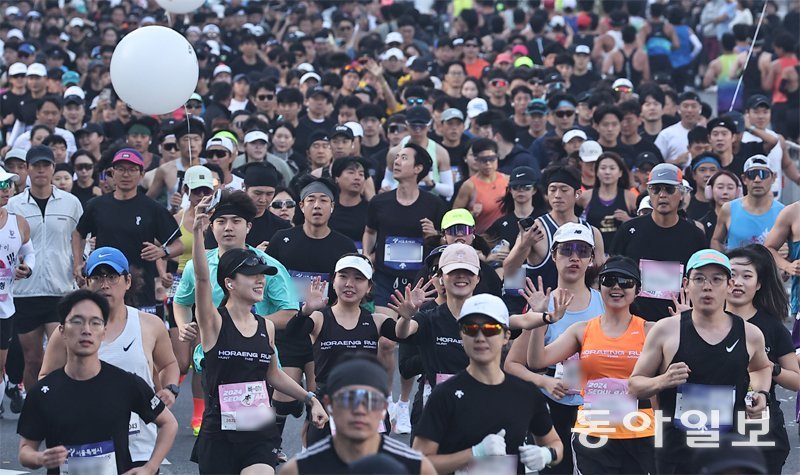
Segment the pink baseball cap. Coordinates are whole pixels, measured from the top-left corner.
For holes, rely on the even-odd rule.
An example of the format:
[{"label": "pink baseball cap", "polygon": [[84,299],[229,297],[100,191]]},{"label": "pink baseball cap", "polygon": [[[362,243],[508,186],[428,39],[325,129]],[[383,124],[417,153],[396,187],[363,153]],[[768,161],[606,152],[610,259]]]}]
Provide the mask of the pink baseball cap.
[{"label": "pink baseball cap", "polygon": [[144,162],[142,157],[139,152],[130,148],[126,148],[122,149],[115,154],[113,159],[112,164],[117,162],[126,161],[134,164],[144,168]]},{"label": "pink baseball cap", "polygon": [[528,49],[526,46],[522,45],[517,45],[512,48],[512,54],[520,54],[523,56],[528,56]]},{"label": "pink baseball cap", "polygon": [[514,59],[513,58],[510,54],[506,53],[500,53],[496,58],[494,62],[495,66],[504,62],[509,63],[513,63]]}]

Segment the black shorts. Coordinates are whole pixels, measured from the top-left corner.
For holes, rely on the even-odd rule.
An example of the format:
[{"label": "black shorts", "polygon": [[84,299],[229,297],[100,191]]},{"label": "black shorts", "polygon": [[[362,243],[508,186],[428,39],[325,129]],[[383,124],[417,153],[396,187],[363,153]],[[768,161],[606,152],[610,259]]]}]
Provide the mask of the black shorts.
[{"label": "black shorts", "polygon": [[[584,446],[579,439],[579,434],[573,433],[571,444],[574,457],[575,473],[588,475],[601,474],[655,474],[654,437],[647,437],[627,439],[608,439],[602,447],[593,448]],[[601,439],[597,437],[587,435],[587,441],[594,445]]]},{"label": "black shorts", "polygon": [[14,299],[15,310],[14,323],[16,330],[18,334],[23,334],[31,332],[49,323],[58,323],[57,305],[61,297],[54,297],[46,296],[44,297],[23,297]]},{"label": "black shorts", "polygon": [[198,464],[200,474],[237,474],[247,467],[257,464],[266,464],[274,468],[277,464],[277,456],[278,448],[274,440],[261,440],[249,442],[233,442],[223,438],[209,438],[201,433],[194,445],[190,460]]},{"label": "black shorts", "polygon": [[275,344],[277,348],[278,356],[280,363],[282,367],[304,368],[306,364],[313,361],[313,350],[311,341],[308,335],[296,335],[288,336],[285,330],[277,330],[275,336]]},{"label": "black shorts", "polygon": [[0,319],[0,350],[8,350],[13,336],[13,316],[8,318]]}]

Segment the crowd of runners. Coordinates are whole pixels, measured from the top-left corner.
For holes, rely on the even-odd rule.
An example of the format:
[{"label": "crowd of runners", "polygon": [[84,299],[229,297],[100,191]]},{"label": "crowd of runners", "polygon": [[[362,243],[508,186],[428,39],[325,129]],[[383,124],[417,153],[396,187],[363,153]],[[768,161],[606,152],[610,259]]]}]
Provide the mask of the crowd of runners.
[{"label": "crowd of runners", "polygon": [[[800,417],[796,396],[782,404],[775,387],[800,392],[800,206],[783,187],[800,179],[794,156],[800,147],[800,3],[769,0],[527,0],[380,1],[0,0],[0,399],[0,414],[18,413],[19,464],[57,474],[157,474],[166,456],[193,461],[201,474],[511,474],[604,474],[781,473],[792,452],[783,412]],[[196,88],[181,108],[159,116],[139,112],[115,92],[115,49],[128,34],[158,25],[176,30],[192,47],[200,69]],[[197,437],[191,454],[171,451],[177,433],[188,429]],[[289,419],[302,420],[298,454],[286,452]],[[170,409],[178,398],[192,398],[192,420],[178,421]]]}]

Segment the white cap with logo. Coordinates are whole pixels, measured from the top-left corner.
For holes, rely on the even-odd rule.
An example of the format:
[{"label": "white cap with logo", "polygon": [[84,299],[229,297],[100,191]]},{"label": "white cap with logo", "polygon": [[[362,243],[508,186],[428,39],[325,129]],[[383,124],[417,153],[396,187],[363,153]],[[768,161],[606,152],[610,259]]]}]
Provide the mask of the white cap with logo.
[{"label": "white cap with logo", "polygon": [[480,294],[468,298],[464,303],[458,318],[459,321],[469,316],[476,315],[486,316],[507,327],[509,326],[509,314],[508,309],[502,299],[494,295],[488,294]]}]

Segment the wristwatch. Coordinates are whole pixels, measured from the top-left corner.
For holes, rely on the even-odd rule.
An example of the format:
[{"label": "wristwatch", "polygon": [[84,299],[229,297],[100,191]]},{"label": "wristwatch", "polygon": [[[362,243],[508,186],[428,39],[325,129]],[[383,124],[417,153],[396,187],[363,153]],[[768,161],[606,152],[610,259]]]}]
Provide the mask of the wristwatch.
[{"label": "wristwatch", "polygon": [[174,384],[169,384],[165,386],[165,390],[166,389],[173,393],[173,395],[177,398],[180,392],[180,388],[178,385]]},{"label": "wristwatch", "polygon": [[168,259],[170,257],[170,253],[168,248],[165,244],[163,247],[162,245],[162,250],[163,250],[165,254],[164,259]]},{"label": "wristwatch", "polygon": [[549,467],[553,466],[557,458],[557,453],[555,449],[551,447],[547,447],[551,455],[551,462],[548,464],[546,465]]},{"label": "wristwatch", "polygon": [[775,377],[781,374],[782,368],[779,364],[775,363],[773,363],[773,365],[772,376]]},{"label": "wristwatch", "polygon": [[759,390],[758,393],[760,393],[764,395],[766,399],[767,404],[768,406],[771,398],[771,397],[769,392],[764,390]]},{"label": "wristwatch", "polygon": [[307,406],[311,406],[313,399],[317,398],[316,397],[316,395],[313,391],[308,391],[304,400],[304,404]]}]

